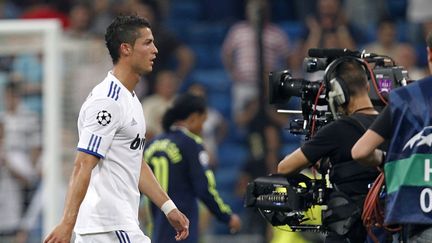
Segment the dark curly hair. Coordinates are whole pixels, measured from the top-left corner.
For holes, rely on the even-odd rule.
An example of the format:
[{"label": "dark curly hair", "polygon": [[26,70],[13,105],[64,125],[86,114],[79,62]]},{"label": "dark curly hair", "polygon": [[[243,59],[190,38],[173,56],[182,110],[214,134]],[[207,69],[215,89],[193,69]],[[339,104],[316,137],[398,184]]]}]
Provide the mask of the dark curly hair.
[{"label": "dark curly hair", "polygon": [[173,104],[164,114],[162,120],[162,126],[165,131],[169,131],[170,128],[175,122],[184,120],[188,118],[193,113],[197,112],[201,114],[206,112],[206,103],[203,98],[189,93],[186,93],[179,96],[174,100]]},{"label": "dark curly hair", "polygon": [[123,43],[128,43],[134,45],[136,39],[140,37],[139,29],[144,28],[150,28],[150,23],[144,18],[134,15],[130,16],[117,16],[108,27],[106,31],[105,38],[106,45],[108,49],[113,62],[115,65],[118,61],[120,56],[119,51],[120,45]]}]

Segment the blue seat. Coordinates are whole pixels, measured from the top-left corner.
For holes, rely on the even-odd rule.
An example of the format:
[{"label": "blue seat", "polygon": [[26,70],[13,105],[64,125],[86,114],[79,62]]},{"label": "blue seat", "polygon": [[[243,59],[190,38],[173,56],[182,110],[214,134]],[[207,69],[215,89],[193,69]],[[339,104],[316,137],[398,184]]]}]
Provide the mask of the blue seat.
[{"label": "blue seat", "polygon": [[217,110],[225,117],[229,117],[231,112],[231,106],[232,106],[230,93],[224,93],[226,92],[220,93],[210,92],[208,96],[208,103],[210,107],[212,107]]},{"label": "blue seat", "polygon": [[286,20],[295,19],[296,17],[295,9],[295,5],[294,1],[280,0],[272,0],[271,3],[271,15],[272,21],[277,22]]},{"label": "blue seat", "polygon": [[198,2],[192,1],[188,1],[182,0],[184,1],[171,1],[170,4],[170,18],[175,19],[184,19],[199,20],[202,15],[201,16],[202,11],[201,6]]},{"label": "blue seat", "polygon": [[241,13],[245,11],[242,5],[242,1],[224,0],[200,0],[203,11],[203,15],[205,20],[212,21],[219,21],[222,19],[231,20],[237,17]]},{"label": "blue seat", "polygon": [[282,141],[284,143],[297,143],[297,144],[304,139],[304,136],[302,135],[298,135],[290,133],[289,128],[289,127],[285,128],[284,128],[281,133]]},{"label": "blue seat", "polygon": [[299,148],[300,144],[299,142],[295,143],[284,143],[281,148],[280,152],[280,156],[283,157],[293,152],[298,148]]},{"label": "blue seat", "polygon": [[284,31],[288,36],[290,40],[295,42],[297,40],[301,38],[304,32],[304,28],[301,22],[295,21],[280,21],[282,22],[278,22],[278,24]]},{"label": "blue seat", "polygon": [[195,20],[189,19],[187,19],[167,18],[162,24],[183,42],[187,44],[188,44],[189,35],[187,31],[185,31],[187,28],[195,22]]},{"label": "blue seat", "polygon": [[408,41],[408,38],[407,33],[410,33],[409,29],[410,27],[408,23],[404,21],[398,21],[396,24],[397,38],[399,41],[404,42]]},{"label": "blue seat", "polygon": [[[396,21],[395,24],[396,33],[396,37],[397,41],[404,42],[410,41],[409,40],[410,36],[409,35],[411,32],[410,28],[411,28],[409,23],[402,21]],[[372,42],[378,41],[377,40],[378,26],[374,24],[370,24],[367,28],[363,34],[364,34],[365,43],[361,43],[365,45],[366,45]]]},{"label": "blue seat", "polygon": [[225,142],[230,143],[238,143],[245,144],[247,141],[247,131],[244,129],[239,129],[236,125],[233,120],[232,114],[231,113],[229,117],[228,115],[229,120],[228,118],[229,131],[226,137],[225,138]]},{"label": "blue seat", "polygon": [[220,46],[222,43],[228,29],[228,25],[222,23],[204,22],[201,22],[190,25],[187,30],[189,37],[188,41],[191,45],[196,43],[201,44],[211,44]]},{"label": "blue seat", "polygon": [[203,44],[191,44],[190,46],[193,51],[194,51],[196,60],[196,64],[195,68],[200,69],[222,69],[223,65],[221,59],[220,50],[220,46],[215,45]]},{"label": "blue seat", "polygon": [[237,182],[237,178],[239,177],[240,169],[238,168],[230,168],[226,167],[228,168],[218,168],[215,172],[215,177],[217,185],[217,188],[222,191],[231,191],[235,186]]},{"label": "blue seat", "polygon": [[364,34],[365,36],[365,41],[366,41],[365,45],[370,44],[368,43],[373,42],[377,40],[377,25],[372,23],[368,25],[367,29],[366,29]]},{"label": "blue seat", "polygon": [[231,85],[231,81],[227,73],[222,69],[199,69],[194,71],[191,75],[191,79],[192,81],[201,83],[206,86],[207,89],[209,94],[213,92],[225,92],[229,93],[229,92]]},{"label": "blue seat", "polygon": [[219,167],[220,169],[227,168],[238,170],[243,166],[247,159],[248,155],[248,150],[245,145],[239,143],[227,142],[223,142],[219,147],[218,151],[219,163]]},{"label": "blue seat", "polygon": [[398,20],[401,19],[401,20],[405,18],[407,6],[408,5],[407,0],[386,0],[386,7],[388,8],[388,12],[391,16],[393,18]]}]

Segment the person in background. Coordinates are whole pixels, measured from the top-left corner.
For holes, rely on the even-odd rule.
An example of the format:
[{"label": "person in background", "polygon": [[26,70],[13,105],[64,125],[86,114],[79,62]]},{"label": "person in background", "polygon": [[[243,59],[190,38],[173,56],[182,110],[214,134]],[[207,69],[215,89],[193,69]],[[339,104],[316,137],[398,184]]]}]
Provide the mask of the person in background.
[{"label": "person in background", "polygon": [[20,229],[21,220],[27,209],[33,196],[36,187],[40,179],[40,167],[41,139],[40,120],[38,114],[29,110],[22,102],[22,96],[21,83],[11,78],[5,86],[5,93],[4,97],[5,111],[0,116],[0,196],[5,199],[0,205],[0,214],[3,217],[0,224],[0,241],[5,240],[9,237],[13,238]]},{"label": "person in background", "polygon": [[396,65],[400,65],[408,71],[409,78],[412,80],[418,80],[428,76],[427,68],[420,68],[417,64],[417,54],[415,49],[412,45],[408,43],[406,43],[399,45],[399,46],[396,50],[396,52],[394,58],[393,58],[396,64]]},{"label": "person in background", "polygon": [[[207,108],[204,98],[185,93],[177,97],[172,106],[165,113],[162,120],[164,133],[158,136],[147,145],[145,149],[144,159],[148,162],[162,187],[171,197],[181,211],[188,215],[191,225],[189,238],[183,242],[197,243],[199,239],[198,198],[218,220],[228,225],[232,234],[238,232],[241,226],[240,218],[232,212],[229,206],[225,204],[217,192],[214,174],[209,168],[209,157],[204,147],[201,135],[204,123],[207,117]],[[175,242],[171,235],[176,232],[168,226],[168,222],[156,205],[152,203],[151,210],[153,221],[153,243],[164,243]]]},{"label": "person in background", "polygon": [[93,11],[90,5],[85,3],[75,3],[71,8],[69,12],[68,17],[70,25],[68,27],[65,31],[66,36],[73,39],[88,39],[94,36],[90,33],[90,29],[92,22]]},{"label": "person in background", "polygon": [[[236,114],[236,122],[238,126],[244,128],[246,132],[246,142],[248,153],[247,159],[244,163],[237,181],[236,189],[235,191],[238,197],[244,198],[248,183],[259,177],[268,175],[276,172],[277,164],[280,160],[281,136],[281,128],[271,118],[268,114],[269,110],[260,110],[258,97],[247,103],[243,112]],[[267,242],[271,238],[268,234],[269,230],[267,222],[259,214],[255,208],[245,208],[242,218],[245,226],[242,233],[249,234],[253,234],[260,238],[261,242]]]},{"label": "person in background", "polygon": [[392,58],[396,56],[398,49],[403,45],[398,39],[397,26],[395,22],[392,18],[388,17],[382,17],[378,23],[376,35],[377,36],[377,40],[373,42],[366,44],[363,49],[368,53],[375,53],[381,55],[386,55]]},{"label": "person in background", "polygon": [[[223,42],[221,55],[224,66],[232,81],[232,91],[233,103],[231,111],[233,118],[238,113],[245,109],[246,103],[258,97],[261,85],[266,80],[270,71],[286,68],[289,62],[290,49],[288,37],[280,27],[270,22],[270,9],[268,1],[247,0],[245,5],[246,19],[235,23],[229,30]],[[256,11],[257,6],[263,9],[263,31],[262,35],[263,41],[263,59],[264,69],[262,75],[257,74],[259,56],[257,42],[258,35],[255,26],[257,15]]]},{"label": "person in background", "polygon": [[143,110],[146,117],[146,128],[147,126],[146,139],[149,141],[155,136],[159,134],[163,131],[161,123],[163,115],[168,108],[172,103],[177,93],[179,85],[179,81],[177,77],[173,71],[167,70],[163,70],[157,73],[154,93],[148,96],[143,99],[142,104]]},{"label": "person in background", "polygon": [[[209,166],[213,169],[217,168],[218,160],[218,146],[222,141],[226,135],[228,128],[227,122],[220,112],[209,105],[208,104],[207,111],[207,118],[203,126],[202,136],[204,145],[209,155],[210,159]],[[187,91],[192,94],[202,97],[206,100],[208,99],[207,91],[205,86],[199,83],[194,83],[188,86]]]},{"label": "person in background", "polygon": [[305,22],[307,30],[305,34],[303,45],[303,49],[306,57],[309,49],[312,48],[318,48],[325,47],[326,41],[328,42],[327,38],[330,37],[336,40],[332,41],[340,46],[327,46],[328,49],[329,47],[336,48],[346,48],[351,50],[355,50],[357,43],[355,42],[363,38],[353,36],[354,33],[359,35],[359,31],[355,31],[352,25],[346,19],[342,6],[341,0],[317,0],[316,5],[316,15],[311,15],[306,17]]}]

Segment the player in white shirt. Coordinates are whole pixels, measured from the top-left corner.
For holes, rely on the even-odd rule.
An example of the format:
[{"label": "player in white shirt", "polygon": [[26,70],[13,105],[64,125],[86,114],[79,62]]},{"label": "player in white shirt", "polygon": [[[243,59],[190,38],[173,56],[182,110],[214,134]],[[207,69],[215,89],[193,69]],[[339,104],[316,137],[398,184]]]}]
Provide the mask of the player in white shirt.
[{"label": "player in white shirt", "polygon": [[177,233],[174,237],[178,240],[187,239],[189,222],[185,215],[181,213],[160,186],[147,164],[142,160],[145,135],[145,121],[141,105],[133,90],[143,74],[150,72],[157,52],[150,26],[146,20],[137,16],[120,16],[115,19],[108,28],[105,37],[106,43],[115,67],[108,74],[104,81],[95,87],[81,108],[78,121],[79,138],[78,149],[73,172],[70,181],[63,217],[60,223],[45,239],[44,243],[70,243],[73,228],[76,234],[76,242],[151,242],[140,229],[138,219],[138,206],[141,192],[146,194],[165,214]]}]

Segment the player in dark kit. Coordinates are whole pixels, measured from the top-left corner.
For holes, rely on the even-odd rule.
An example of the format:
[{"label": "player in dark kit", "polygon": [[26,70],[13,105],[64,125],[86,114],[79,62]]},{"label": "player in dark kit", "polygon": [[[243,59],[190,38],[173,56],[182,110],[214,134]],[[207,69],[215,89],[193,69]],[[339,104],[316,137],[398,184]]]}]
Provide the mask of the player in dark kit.
[{"label": "player in dark kit", "polygon": [[[144,158],[149,164],[161,185],[168,193],[177,206],[190,220],[189,238],[182,242],[198,242],[198,199],[202,201],[219,221],[223,222],[229,225],[231,232],[237,232],[240,228],[241,223],[239,217],[231,212],[230,207],[223,202],[216,189],[215,180],[213,173],[208,167],[209,157],[203,146],[201,137],[199,135],[207,116],[206,106],[205,102],[202,98],[188,94],[184,94],[176,99],[172,107],[166,111],[162,123],[165,132],[157,137],[146,146]],[[152,242],[159,243],[175,242],[172,236],[176,233],[170,226],[164,214],[152,203],[151,208],[154,228],[152,236]]]}]

